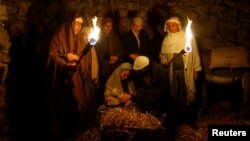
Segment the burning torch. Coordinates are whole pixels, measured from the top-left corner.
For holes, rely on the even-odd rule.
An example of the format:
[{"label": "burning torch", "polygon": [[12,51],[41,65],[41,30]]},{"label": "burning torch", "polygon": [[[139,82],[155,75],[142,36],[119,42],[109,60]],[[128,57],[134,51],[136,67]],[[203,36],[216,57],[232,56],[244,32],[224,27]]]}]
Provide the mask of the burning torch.
[{"label": "burning torch", "polygon": [[89,36],[88,37],[88,43],[83,50],[82,53],[77,62],[76,65],[77,66],[79,65],[81,60],[88,52],[96,43],[98,39],[99,35],[100,29],[96,24],[97,20],[97,18],[96,16],[93,20],[92,18],[93,23],[93,27],[91,28],[91,32]]},{"label": "burning torch", "polygon": [[[81,61],[81,60],[89,51],[96,43],[98,39],[100,30],[101,29],[97,26],[96,25],[97,18],[96,16],[93,20],[92,18],[93,23],[93,27],[91,28],[91,32],[89,36],[88,37],[88,43],[83,50],[81,55],[76,63],[76,67],[78,67]],[[74,71],[70,71],[70,72],[66,80],[65,79],[65,84],[67,84],[67,86],[73,87],[74,87],[74,84],[72,82],[72,77],[74,73]],[[66,88],[67,89],[69,87],[66,87]]]},{"label": "burning torch", "polygon": [[[81,60],[89,51],[97,42],[99,36],[100,28],[96,25],[97,19],[97,18],[96,16],[93,20],[92,18],[93,23],[93,27],[91,29],[90,35],[88,37],[88,43],[83,50],[81,55],[76,63],[76,67],[78,67],[81,61]],[[69,74],[69,77],[68,78],[70,79],[74,73],[74,72],[71,71]],[[66,84],[67,82],[69,80],[66,80]]]},{"label": "burning torch", "polygon": [[187,18],[188,19],[188,23],[186,29],[186,33],[185,31],[186,35],[186,44],[184,49],[183,49],[169,61],[168,65],[169,67],[169,64],[173,62],[173,60],[177,58],[178,56],[192,51],[191,42],[192,37],[191,26],[192,21]]}]

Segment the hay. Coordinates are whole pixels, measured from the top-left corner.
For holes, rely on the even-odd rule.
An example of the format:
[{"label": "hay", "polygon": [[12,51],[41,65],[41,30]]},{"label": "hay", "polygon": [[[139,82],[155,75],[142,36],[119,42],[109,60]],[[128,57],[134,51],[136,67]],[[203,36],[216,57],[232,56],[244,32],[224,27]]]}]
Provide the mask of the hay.
[{"label": "hay", "polygon": [[136,108],[128,109],[119,108],[115,107],[115,108],[108,109],[107,111],[103,112],[103,113],[100,119],[101,127],[111,127],[121,129],[133,128],[134,129],[158,129],[162,128],[160,120],[152,115],[148,113],[143,113],[139,112]]}]

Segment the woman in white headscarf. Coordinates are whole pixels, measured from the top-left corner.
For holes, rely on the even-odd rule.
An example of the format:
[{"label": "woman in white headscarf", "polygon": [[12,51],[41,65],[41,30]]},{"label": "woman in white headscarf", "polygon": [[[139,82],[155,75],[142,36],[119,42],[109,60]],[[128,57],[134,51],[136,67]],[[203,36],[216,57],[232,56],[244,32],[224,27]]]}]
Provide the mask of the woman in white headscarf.
[{"label": "woman in white headscarf", "polygon": [[[169,79],[169,87],[171,99],[173,114],[173,119],[177,119],[177,121],[186,121],[190,117],[193,122],[194,109],[193,105],[194,105],[196,98],[196,91],[195,82],[198,78],[198,72],[202,70],[200,59],[196,42],[194,37],[191,42],[192,51],[180,54],[179,53],[185,48],[186,44],[186,34],[182,27],[181,23],[178,17],[171,17],[165,22],[164,31],[168,33],[166,35],[164,38],[159,56],[160,58],[160,63],[165,66],[168,71]],[[173,59],[178,53],[179,55]]]}]

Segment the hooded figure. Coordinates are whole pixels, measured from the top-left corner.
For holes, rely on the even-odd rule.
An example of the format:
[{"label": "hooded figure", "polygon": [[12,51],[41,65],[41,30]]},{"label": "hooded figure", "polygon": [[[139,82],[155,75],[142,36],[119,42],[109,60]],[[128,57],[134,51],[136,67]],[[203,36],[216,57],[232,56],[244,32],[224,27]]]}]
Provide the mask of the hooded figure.
[{"label": "hooded figure", "polygon": [[[51,115],[52,135],[60,136],[61,139],[66,140],[69,138],[76,137],[80,130],[78,129],[83,129],[94,120],[95,120],[95,100],[95,95],[93,86],[95,81],[97,80],[98,66],[97,57],[95,51],[93,47],[82,57],[80,61],[79,60],[84,48],[85,48],[88,43],[86,34],[88,33],[84,30],[82,33],[83,21],[83,17],[71,17],[65,21],[53,37],[50,43],[46,65],[47,65],[47,78],[49,79],[47,85],[49,97],[49,108]],[[91,118],[93,119],[82,119],[87,117]]]},{"label": "hooded figure", "polygon": [[160,63],[165,66],[168,72],[170,94],[172,98],[172,106],[174,113],[176,117],[172,119],[181,118],[186,118],[191,116],[195,107],[190,106],[193,105],[196,99],[196,91],[195,82],[198,77],[198,72],[202,70],[199,53],[196,42],[194,37],[192,38],[191,43],[192,51],[190,52],[179,55],[174,60],[170,60],[179,53],[185,48],[186,44],[186,38],[185,31],[183,31],[181,23],[178,17],[171,17],[165,22],[164,31],[168,33],[164,38],[159,56],[160,58]]},{"label": "hooded figure", "polygon": [[123,63],[118,67],[115,70],[112,74],[107,81],[104,94],[105,98],[105,104],[108,106],[124,106],[130,102],[134,96],[134,83],[130,78],[131,73],[132,69],[132,65],[130,63],[126,62],[124,63]]},{"label": "hooded figure", "polygon": [[129,63],[133,63],[134,59],[139,55],[142,55],[152,58],[152,41],[149,37],[148,33],[144,30],[143,29],[144,22],[142,18],[140,17],[134,17],[132,21],[131,29],[129,32],[125,34],[123,40],[122,38],[123,43],[124,57],[125,60],[131,62]]}]

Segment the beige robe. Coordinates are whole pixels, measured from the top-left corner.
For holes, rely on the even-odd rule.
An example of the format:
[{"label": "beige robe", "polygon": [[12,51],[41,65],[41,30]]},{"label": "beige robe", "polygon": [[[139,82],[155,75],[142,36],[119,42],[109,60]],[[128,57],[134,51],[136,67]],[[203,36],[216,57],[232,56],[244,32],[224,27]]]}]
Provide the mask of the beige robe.
[{"label": "beige robe", "polygon": [[[182,56],[184,63],[184,73],[185,77],[186,89],[188,94],[187,98],[188,96],[187,102],[189,101],[193,101],[195,98],[195,93],[196,93],[195,89],[194,72],[202,70],[200,58],[195,38],[192,38],[191,43],[192,51],[188,53],[183,54]],[[161,50],[159,55],[160,59],[160,63],[163,64],[168,61],[169,61],[173,58],[173,54],[175,53],[179,53],[182,49],[184,49],[186,45],[186,41],[185,32],[181,30],[182,31],[180,31],[176,33],[170,33],[167,35],[165,37],[162,44]],[[174,95],[175,90],[173,88],[173,67],[171,63],[168,69],[169,75],[170,91],[171,95]]]},{"label": "beige robe", "polygon": [[[123,94],[123,88],[121,82],[120,75],[121,69],[120,71],[120,66],[115,69],[115,70],[112,74],[107,81],[104,94],[105,102],[106,105],[111,106],[120,105],[119,96]],[[133,81],[129,81],[128,84],[129,92],[132,96],[134,93],[134,83]]]}]

